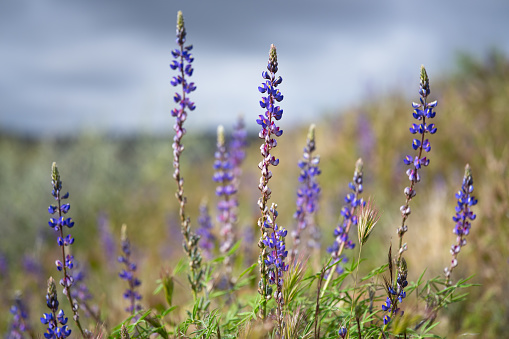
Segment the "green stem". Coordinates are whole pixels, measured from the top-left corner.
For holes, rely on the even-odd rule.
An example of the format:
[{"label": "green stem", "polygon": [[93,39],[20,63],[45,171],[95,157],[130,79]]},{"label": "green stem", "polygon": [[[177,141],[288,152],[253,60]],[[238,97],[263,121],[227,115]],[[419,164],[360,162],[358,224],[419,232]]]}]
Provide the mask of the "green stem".
[{"label": "green stem", "polygon": [[[354,283],[354,287],[353,292],[351,306],[350,315],[352,315],[354,307],[355,299],[355,294],[357,283],[358,277],[358,273],[360,262],[361,255],[362,249],[362,243],[361,241],[360,245],[357,264],[355,278]],[[347,326],[347,328],[349,328],[350,322],[352,317],[350,316]]]}]

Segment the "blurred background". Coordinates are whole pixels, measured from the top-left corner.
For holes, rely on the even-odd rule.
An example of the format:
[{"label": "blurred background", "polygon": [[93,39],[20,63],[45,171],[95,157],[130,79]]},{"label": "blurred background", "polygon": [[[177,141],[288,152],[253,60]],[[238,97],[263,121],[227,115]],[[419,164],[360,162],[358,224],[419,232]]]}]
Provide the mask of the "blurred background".
[{"label": "blurred background", "polygon": [[[238,116],[243,114],[250,136],[241,187],[238,232],[251,232],[257,217],[259,143],[255,119],[260,113],[258,88],[272,42],[277,45],[284,114],[280,124],[284,131],[276,151],[282,163],[274,170],[273,201],[278,202],[281,223],[292,230],[298,167],[309,123],[317,123],[317,153],[321,155],[323,189],[318,219],[322,229],[322,251],[324,255],[352,176],[357,157],[365,159],[365,197],[372,196],[384,213],[379,227],[362,253],[370,260],[366,271],[382,264],[390,241],[394,242],[407,179],[401,157],[411,153],[411,101],[418,101],[419,67],[424,64],[431,80],[431,100],[439,99],[435,121],[439,131],[431,139],[430,166],[423,171],[407,234],[410,275],[414,279],[427,268],[427,277],[439,276],[450,260],[449,247],[456,240],[452,232],[456,190],[460,189],[465,163],[472,164],[478,215],[453,275],[456,280],[475,274],[469,300],[440,313],[440,335],[476,334],[484,338],[497,338],[509,331],[508,272],[509,180],[508,176],[509,80],[509,3],[502,1],[427,2],[423,5],[395,0],[382,2],[293,1],[291,6],[274,1],[242,2],[94,1],[83,2],[21,1],[0,3],[0,215],[0,281],[2,304],[11,306],[16,291],[22,291],[35,329],[42,332],[39,316],[44,310],[45,282],[50,275],[58,276],[53,264],[59,253],[48,222],[47,206],[52,203],[50,171],[52,161],[58,162],[65,190],[70,192],[71,215],[75,220],[73,252],[87,274],[88,285],[104,317],[111,325],[123,319],[124,304],[119,291],[125,282],[115,278],[120,268],[116,262],[121,224],[126,223],[140,268],[144,306],[158,307],[162,297],[151,295],[162,269],[171,269],[183,254],[172,177],[172,124],[171,50],[175,47],[175,22],[178,9],[184,12],[188,43],[193,44],[196,91],[191,95],[198,108],[188,118],[183,167],[190,214],[195,227],[201,198],[207,197],[214,215],[216,199],[211,179],[216,126],[223,123],[228,136]],[[237,263],[237,271],[256,258],[255,242],[245,245],[246,261]],[[4,332],[11,319],[6,305],[0,312],[0,331]],[[189,296],[183,275],[180,287]]]}]

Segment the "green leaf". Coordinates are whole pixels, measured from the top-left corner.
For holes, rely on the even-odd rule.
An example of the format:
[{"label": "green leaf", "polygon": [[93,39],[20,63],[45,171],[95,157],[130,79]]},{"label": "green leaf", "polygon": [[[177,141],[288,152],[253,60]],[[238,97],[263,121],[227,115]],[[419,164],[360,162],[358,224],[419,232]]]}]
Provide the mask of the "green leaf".
[{"label": "green leaf", "polygon": [[170,313],[178,307],[177,305],[173,306],[172,306],[161,313],[162,318],[163,317]]}]

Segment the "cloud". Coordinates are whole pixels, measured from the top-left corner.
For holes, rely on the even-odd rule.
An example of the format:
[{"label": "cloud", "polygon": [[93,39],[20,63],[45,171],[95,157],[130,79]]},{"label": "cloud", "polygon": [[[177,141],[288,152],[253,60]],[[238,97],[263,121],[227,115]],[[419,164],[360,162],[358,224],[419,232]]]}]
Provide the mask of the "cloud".
[{"label": "cloud", "polygon": [[173,89],[169,83],[172,73],[168,66],[175,43],[175,19],[177,10],[182,9],[185,17],[189,42],[195,45],[195,71],[193,78],[199,89],[192,95],[198,107],[187,123],[194,128],[213,128],[220,123],[227,125],[230,117],[243,113],[252,120],[262,113],[256,89],[261,80],[260,74],[266,65],[269,46],[274,42],[278,48],[281,74],[285,80],[281,86],[285,99],[282,104],[285,114],[283,125],[313,121],[319,114],[351,104],[366,94],[367,88],[378,93],[393,88],[410,88],[415,83],[419,66],[424,63],[432,74],[444,74],[453,65],[455,52],[461,50],[479,54],[494,45],[509,53],[509,24],[505,16],[509,9],[509,4],[495,1],[464,1],[460,13],[455,4],[435,0],[425,4],[396,1],[379,2],[295,1],[291,5],[265,0],[255,2],[221,1],[195,3],[162,1],[140,2],[110,1],[63,2],[52,0],[4,2],[0,5],[0,68],[0,126],[5,129],[40,134],[60,132],[68,133],[85,128],[126,132],[143,130],[160,132],[170,129],[173,123],[169,116]]}]

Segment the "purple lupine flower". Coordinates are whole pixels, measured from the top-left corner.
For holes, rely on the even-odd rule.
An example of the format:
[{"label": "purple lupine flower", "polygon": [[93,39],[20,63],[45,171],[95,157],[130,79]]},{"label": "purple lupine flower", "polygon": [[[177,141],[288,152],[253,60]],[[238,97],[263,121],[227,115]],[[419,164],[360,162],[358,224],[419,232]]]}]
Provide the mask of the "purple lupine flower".
[{"label": "purple lupine flower", "polygon": [[58,300],[56,286],[53,278],[51,276],[48,281],[48,286],[46,298],[47,307],[52,311],[48,313],[44,313],[40,319],[43,324],[48,326],[45,333],[44,332],[44,337],[48,339],[63,338],[69,337],[72,331],[67,326],[68,319],[65,315],[63,309],[58,310],[59,303]]},{"label": "purple lupine flower", "polygon": [[344,338],[342,339],[346,338],[347,333],[347,329],[345,327],[341,327],[338,331],[338,335],[342,338]]},{"label": "purple lupine flower", "polygon": [[234,178],[239,178],[242,172],[241,167],[246,155],[245,150],[247,143],[247,131],[245,127],[243,116],[239,116],[234,126],[232,135],[232,139],[229,146],[230,152],[230,158],[232,163],[233,169]]},{"label": "purple lupine flower", "polygon": [[[220,198],[217,206],[218,212],[217,219],[220,225],[221,242],[220,249],[221,253],[226,254],[232,247],[235,240],[233,229],[233,225],[236,221],[231,211],[236,207],[237,199],[230,199],[236,192],[233,182],[232,162],[229,157],[229,153],[226,151],[223,126],[219,126],[217,130],[217,150],[215,154],[214,171],[213,179],[218,185],[216,188],[216,195]],[[227,259],[226,267],[229,267],[228,262],[231,261]]]},{"label": "purple lupine flower", "polygon": [[285,243],[285,238],[287,234],[287,230],[275,223],[278,216],[277,208],[277,204],[272,204],[269,217],[265,221],[264,228],[272,232],[266,232],[263,242],[267,251],[267,256],[265,261],[268,279],[268,284],[276,286],[273,296],[277,304],[276,320],[278,324],[278,330],[281,336],[282,335],[283,325],[283,313],[282,313],[285,302],[282,292],[284,280],[284,272],[288,271],[289,266],[284,262],[288,254]]},{"label": "purple lupine flower", "polygon": [[215,243],[216,239],[212,232],[213,227],[206,199],[203,199],[200,205],[200,214],[198,220],[199,227],[196,232],[200,237],[199,246],[202,248],[204,256],[209,260],[212,258],[212,253],[215,247]]},{"label": "purple lupine flower", "polygon": [[100,314],[97,305],[91,306],[89,302],[93,297],[85,281],[86,277],[86,272],[85,268],[80,267],[80,264],[75,266],[79,269],[75,269],[74,277],[74,284],[75,288],[73,288],[71,295],[82,307],[84,311],[85,316],[93,318],[97,323],[101,323]]},{"label": "purple lupine flower", "polygon": [[259,261],[261,278],[258,291],[262,297],[260,312],[262,318],[265,318],[266,312],[266,302],[271,296],[267,282],[268,273],[265,262],[268,254],[264,241],[268,236],[265,226],[270,217],[268,203],[271,195],[271,191],[268,185],[273,173],[270,170],[270,166],[277,166],[280,161],[271,154],[271,150],[277,146],[277,140],[273,137],[278,137],[282,135],[283,131],[276,125],[276,121],[281,119],[283,111],[277,103],[283,101],[283,96],[277,87],[283,82],[281,76],[275,77],[278,70],[277,52],[275,46],[271,45],[268,62],[267,71],[262,71],[262,76],[265,80],[258,88],[261,94],[267,94],[260,100],[260,105],[265,111],[264,115],[259,115],[259,119],[256,120],[262,129],[259,133],[259,138],[265,140],[260,148],[263,159],[258,166],[261,171],[260,183],[258,187],[262,194],[258,201],[258,205],[262,214],[258,221],[258,226],[261,232],[261,236],[258,245],[261,250]]},{"label": "purple lupine flower", "polygon": [[62,194],[62,183],[57,165],[53,161],[52,168],[52,195],[57,202],[57,205],[50,205],[47,211],[51,214],[59,213],[57,218],[50,218],[48,224],[58,233],[57,242],[61,249],[62,260],[56,260],[55,263],[58,271],[63,271],[63,277],[60,281],[60,285],[63,286],[63,293],[67,298],[73,312],[73,318],[82,335],[84,334],[79,318],[78,310],[79,306],[72,296],[72,287],[74,283],[74,279],[71,272],[74,266],[74,256],[66,252],[65,248],[73,244],[74,240],[71,234],[64,235],[64,227],[71,229],[74,225],[74,221],[69,217],[63,217],[70,211],[70,203],[63,204],[62,201],[68,199],[69,193]]},{"label": "purple lupine flower", "polygon": [[42,267],[40,263],[34,256],[27,253],[25,253],[22,258],[22,266],[25,272],[26,273],[35,276],[38,280],[42,282],[44,278],[43,277],[43,271]]},{"label": "purple lupine flower", "polygon": [[320,157],[312,154],[316,150],[315,141],[315,124],[310,126],[306,145],[303,151],[303,158],[298,163],[300,170],[299,180],[300,186],[297,191],[296,210],[294,217],[297,221],[297,228],[291,232],[294,242],[295,248],[292,254],[297,255],[297,248],[300,243],[301,232],[305,230],[309,225],[310,229],[310,238],[308,244],[311,249],[319,246],[320,233],[315,221],[315,213],[318,207],[318,202],[320,195],[321,189],[317,181],[317,177],[321,172],[319,168]]},{"label": "purple lupine flower", "polygon": [[172,78],[171,84],[176,87],[181,87],[181,92],[175,92],[173,99],[179,107],[171,110],[171,115],[176,118],[176,124],[173,126],[175,133],[172,146],[173,150],[173,164],[174,170],[173,177],[177,184],[177,188],[176,197],[179,203],[179,211],[181,226],[181,232],[183,236],[183,248],[190,261],[190,270],[189,279],[195,300],[197,296],[197,293],[201,291],[202,287],[201,277],[203,276],[203,270],[201,267],[201,255],[198,246],[199,237],[191,231],[189,217],[187,217],[185,212],[186,198],[184,195],[184,180],[181,175],[180,166],[180,157],[184,149],[182,143],[182,139],[186,132],[183,124],[187,118],[187,110],[192,111],[195,109],[195,104],[189,99],[188,95],[197,89],[194,82],[188,82],[187,78],[191,77],[193,73],[192,63],[195,59],[190,52],[192,49],[192,45],[185,46],[186,38],[186,33],[183,16],[180,10],[177,16],[176,41],[179,47],[171,51],[174,59],[170,65],[171,70],[177,70],[178,74]]},{"label": "purple lupine flower", "polygon": [[[357,225],[358,221],[357,213],[356,212],[358,208],[364,206],[366,203],[363,198],[359,197],[363,190],[363,163],[362,159],[358,159],[356,163],[353,179],[348,185],[351,192],[346,195],[345,199],[345,204],[341,210],[342,222],[338,224],[334,232],[334,236],[335,240],[332,246],[326,250],[332,255],[333,264],[339,261],[345,263],[349,260],[342,254],[344,249],[352,249],[356,246],[350,239],[349,232],[352,225]],[[341,273],[345,270],[340,263],[336,265],[336,272]]]},{"label": "purple lupine flower", "polygon": [[452,258],[450,266],[445,268],[446,284],[449,285],[450,281],[451,272],[458,265],[457,257],[462,247],[466,245],[466,236],[470,233],[471,223],[476,218],[476,214],[472,213],[471,207],[476,205],[478,201],[472,194],[474,189],[473,183],[473,179],[470,166],[468,163],[465,167],[465,172],[461,189],[456,194],[457,201],[456,212],[452,219],[456,223],[453,232],[457,236],[456,243],[452,245],[450,251]]},{"label": "purple lupine flower", "polygon": [[30,333],[31,329],[28,323],[28,310],[25,304],[22,299],[21,293],[18,291],[16,294],[14,304],[10,307],[10,312],[13,316],[13,318],[7,338],[10,339],[21,339],[25,337],[23,333]]},{"label": "purple lupine flower", "polygon": [[231,219],[237,221],[238,219],[238,193],[240,185],[240,178],[242,174],[242,170],[241,166],[246,156],[245,149],[247,146],[247,131],[245,127],[243,118],[240,116],[234,126],[231,140],[229,146],[230,161],[232,165],[232,172],[233,176],[232,183],[235,193],[230,196],[230,200],[232,200],[232,207],[230,211]]},{"label": "purple lupine flower", "polygon": [[115,265],[116,261],[116,249],[115,240],[111,230],[108,214],[104,212],[99,212],[97,219],[97,227],[100,239],[101,244],[101,248],[103,249],[109,268],[113,269]]},{"label": "purple lupine flower", "polygon": [[402,218],[401,226],[397,229],[399,240],[398,262],[401,258],[403,253],[407,248],[407,244],[403,244],[403,237],[409,227],[405,223],[411,212],[409,204],[412,199],[416,194],[414,187],[416,183],[420,181],[420,171],[422,167],[427,167],[430,161],[423,153],[424,150],[427,154],[431,149],[429,139],[426,139],[426,134],[435,134],[437,130],[434,123],[429,123],[425,120],[435,118],[436,113],[433,109],[437,106],[437,100],[428,104],[428,97],[430,93],[429,79],[424,66],[421,66],[420,83],[419,93],[420,95],[420,103],[411,103],[414,109],[413,116],[420,124],[412,124],[409,131],[413,134],[418,134],[421,136],[412,140],[412,148],[418,152],[415,157],[408,155],[404,158],[404,163],[411,167],[405,172],[410,181],[410,185],[404,189],[406,200],[405,204],[400,207]]},{"label": "purple lupine flower", "polygon": [[357,122],[357,129],[356,133],[357,137],[357,142],[359,153],[363,158],[368,159],[372,159],[373,150],[375,149],[376,139],[374,131],[372,122],[367,116],[366,112],[359,112]]},{"label": "purple lupine flower", "polygon": [[127,236],[127,227],[124,223],[121,230],[121,244],[122,254],[118,258],[118,263],[124,264],[125,268],[119,273],[119,277],[124,280],[128,282],[128,287],[122,296],[129,301],[129,306],[124,309],[129,313],[134,314],[142,309],[141,305],[137,302],[143,297],[135,289],[140,286],[142,282],[134,275],[137,269],[137,265],[131,261],[130,257],[131,255],[131,249],[130,242]]},{"label": "purple lupine flower", "polygon": [[393,270],[391,250],[389,250],[389,272],[390,276],[388,280],[384,275],[384,285],[387,295],[386,303],[382,305],[382,310],[389,313],[383,316],[384,325],[388,325],[391,320],[393,316],[398,314],[402,316],[404,313],[398,306],[406,296],[405,288],[408,284],[407,279],[407,273],[408,271],[406,262],[403,257],[398,263],[397,279],[394,283],[393,278]]}]

